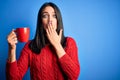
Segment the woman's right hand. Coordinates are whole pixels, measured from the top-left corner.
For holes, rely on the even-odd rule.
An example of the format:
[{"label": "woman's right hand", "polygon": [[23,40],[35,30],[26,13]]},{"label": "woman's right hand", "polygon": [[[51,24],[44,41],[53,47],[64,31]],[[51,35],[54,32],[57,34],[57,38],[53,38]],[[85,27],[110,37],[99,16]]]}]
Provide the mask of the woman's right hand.
[{"label": "woman's right hand", "polygon": [[10,33],[9,35],[8,33],[7,40],[7,41],[9,45],[9,49],[11,50],[15,50],[16,48],[16,44],[18,41],[17,40],[17,36],[14,30],[13,29]]},{"label": "woman's right hand", "polygon": [[9,33],[11,34],[8,34],[7,39],[9,47],[8,56],[8,61],[12,62],[16,61],[16,53],[15,55],[16,51],[16,46],[17,40],[17,36],[15,32],[15,30],[13,30]]}]

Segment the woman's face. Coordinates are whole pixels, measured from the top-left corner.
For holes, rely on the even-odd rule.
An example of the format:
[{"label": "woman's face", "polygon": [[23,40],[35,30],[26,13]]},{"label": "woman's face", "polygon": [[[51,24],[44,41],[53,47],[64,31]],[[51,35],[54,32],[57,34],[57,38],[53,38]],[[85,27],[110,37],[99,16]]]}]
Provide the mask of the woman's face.
[{"label": "woman's face", "polygon": [[51,6],[48,6],[43,10],[42,15],[42,23],[45,30],[46,30],[49,24],[51,24],[52,25],[54,30],[58,29],[57,28],[57,21],[56,14],[54,10]]}]

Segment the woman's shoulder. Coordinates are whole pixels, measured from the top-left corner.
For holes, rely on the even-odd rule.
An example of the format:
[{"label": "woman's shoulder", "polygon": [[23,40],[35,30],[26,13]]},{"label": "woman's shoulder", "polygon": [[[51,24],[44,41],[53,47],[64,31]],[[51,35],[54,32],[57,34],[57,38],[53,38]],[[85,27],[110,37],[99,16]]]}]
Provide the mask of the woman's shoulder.
[{"label": "woman's shoulder", "polygon": [[76,40],[72,37],[68,36],[67,35],[66,40],[72,42],[70,41],[74,41]]},{"label": "woman's shoulder", "polygon": [[29,41],[25,43],[24,48],[25,49],[29,49],[29,44],[30,44],[32,40],[29,40]]},{"label": "woman's shoulder", "polygon": [[69,36],[67,38],[66,36],[66,41],[67,45],[74,44],[76,44],[76,42],[74,38]]},{"label": "woman's shoulder", "polygon": [[26,45],[24,46],[28,46],[30,44],[31,40],[30,40],[24,44]]}]

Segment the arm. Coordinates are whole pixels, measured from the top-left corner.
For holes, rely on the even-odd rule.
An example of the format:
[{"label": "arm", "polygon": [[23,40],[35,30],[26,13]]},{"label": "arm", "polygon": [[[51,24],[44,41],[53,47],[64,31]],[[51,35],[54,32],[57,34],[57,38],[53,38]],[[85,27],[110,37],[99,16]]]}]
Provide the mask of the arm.
[{"label": "arm", "polygon": [[58,56],[60,65],[62,69],[67,76],[69,80],[77,80],[78,77],[80,72],[80,67],[78,59],[78,51],[77,46],[75,42],[72,38],[67,38],[67,42],[65,50],[62,48],[63,47],[59,45],[55,47],[56,53]]},{"label": "arm", "polygon": [[48,28],[46,29],[47,35],[48,38],[50,42],[53,46],[55,49],[57,56],[58,56],[61,67],[66,75],[67,75],[68,79],[72,80],[76,80],[77,79],[79,75],[80,69],[78,58],[78,52],[77,47],[75,42],[72,38],[68,38],[67,41],[66,49],[64,50],[60,42],[61,42],[62,31],[61,29],[59,34],[57,34],[56,30],[52,29],[54,28],[52,24],[49,24]]},{"label": "arm", "polygon": [[77,80],[78,77],[80,72],[80,67],[78,59],[78,52],[77,47],[75,42],[72,38],[68,38],[67,40],[67,44],[65,50],[66,54],[64,55],[60,58],[59,57],[59,62],[62,69],[67,76],[69,80]]},{"label": "arm", "polygon": [[9,58],[6,65],[6,79],[9,80],[22,80],[23,77],[27,70],[29,66],[29,54],[27,53],[29,53],[28,49],[28,45],[26,44],[22,51],[20,56],[17,62],[16,60],[11,62],[10,60],[9,62]]}]

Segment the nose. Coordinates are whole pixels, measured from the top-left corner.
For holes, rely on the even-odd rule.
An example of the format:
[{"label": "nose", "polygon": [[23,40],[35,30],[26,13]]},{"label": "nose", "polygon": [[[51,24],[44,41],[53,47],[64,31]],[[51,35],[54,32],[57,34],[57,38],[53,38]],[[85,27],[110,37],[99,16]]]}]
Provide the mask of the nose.
[{"label": "nose", "polygon": [[49,16],[48,23],[51,24],[52,22],[52,18],[53,17]]}]

